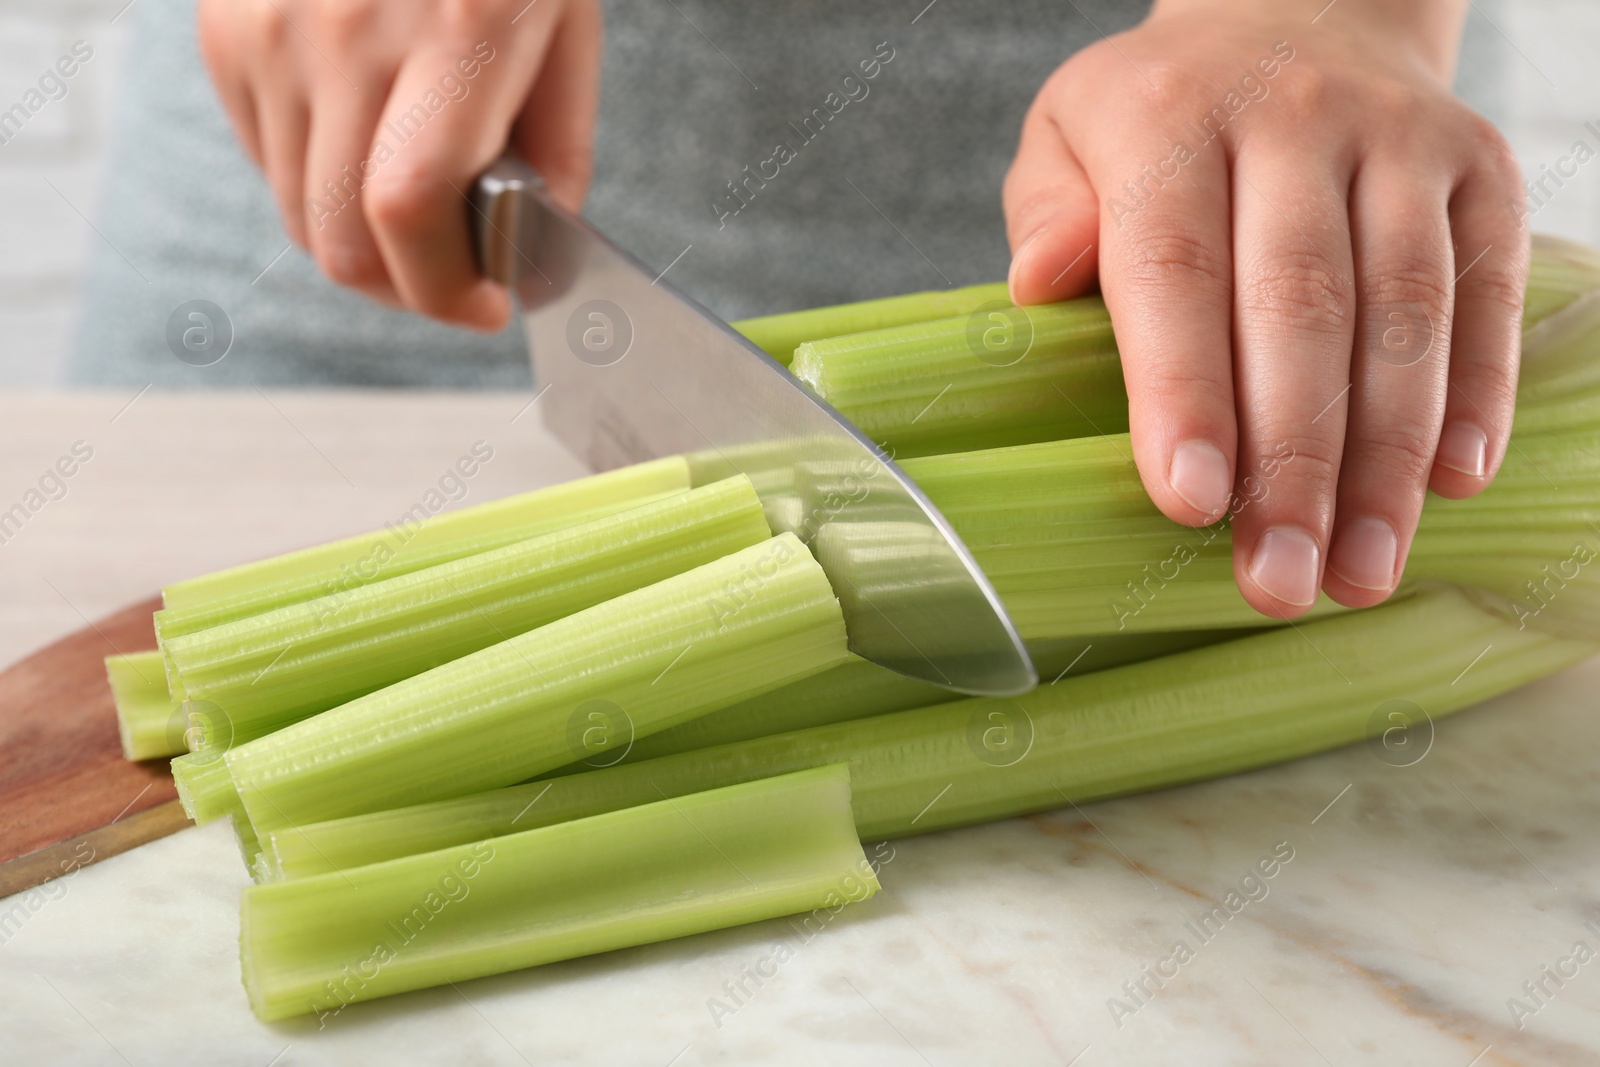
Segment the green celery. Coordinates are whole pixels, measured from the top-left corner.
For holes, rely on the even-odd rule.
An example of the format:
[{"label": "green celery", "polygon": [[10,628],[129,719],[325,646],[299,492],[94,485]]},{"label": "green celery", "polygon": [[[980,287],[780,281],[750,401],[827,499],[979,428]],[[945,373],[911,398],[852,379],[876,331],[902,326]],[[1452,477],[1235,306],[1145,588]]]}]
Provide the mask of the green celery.
[{"label": "green celery", "polygon": [[985,316],[966,315],[808,342],[795,351],[794,373],[896,457],[909,457],[1127,430],[1127,400],[1109,315],[1099,297],[1048,305],[992,311]]},{"label": "green celery", "polygon": [[162,653],[152,651],[105,657],[105,666],[116,712],[123,755],[130,760],[142,760],[175,755],[186,750],[183,731],[175,728],[174,715],[176,707],[169,693]]},{"label": "green celery", "polygon": [[1524,306],[1524,325],[1525,329],[1567,306],[1580,294],[1600,288],[1600,253],[1586,245],[1551,236],[1535,234],[1532,238],[1532,252]]},{"label": "green celery", "polygon": [[442,514],[403,517],[400,522],[375,531],[189,579],[163,588],[164,609],[156,614],[157,633],[161,641],[321,596],[344,594],[378,580],[391,578],[619,511],[660,496],[690,488],[687,461],[677,456],[653,461]]},{"label": "green celery", "polygon": [[[1233,580],[1229,520],[1204,528],[1189,528],[1164,518],[1144,493],[1125,433],[909,460],[903,465],[955,527],[995,586],[1022,634],[1029,639],[1270,624],[1246,605]],[[1487,585],[1508,598],[1524,596],[1526,581],[1539,579],[1541,563],[1558,564],[1583,543],[1600,552],[1594,524],[1600,517],[1600,429],[1546,434],[1517,434],[1491,488],[1467,501],[1428,497],[1407,565],[1407,577]],[[1565,581],[1591,586],[1600,581],[1600,569],[1577,566]],[[1508,581],[1506,560],[1529,561],[1521,577]],[[1275,473],[1263,472],[1256,483],[1257,495],[1271,492]],[[1313,611],[1326,614],[1340,610],[1324,597]],[[851,537],[867,537],[871,524],[863,523]],[[1277,465],[1278,472],[1293,467],[1292,455]],[[1567,597],[1573,609],[1594,602]]]},{"label": "green celery", "polygon": [[678,795],[838,761],[850,763],[858,832],[864,840],[908,835],[1205,779],[1281,762],[1374,736],[1371,723],[1389,701],[1407,702],[1434,719],[1570,665],[1596,652],[1597,645],[1519,627],[1497,600],[1437,584],[1379,606],[1093,673],[1073,674],[1021,697],[972,699],[788,733],[528,784],[459,799],[273,832],[262,841],[272,876],[297,878],[643,803],[657,792]]},{"label": "green celery", "polygon": [[987,305],[1010,305],[1007,283],[995,282],[942,291],[929,291],[740,320],[731,323],[732,327],[785,366],[789,365],[795,350],[803,343],[821,338],[898,326],[957,315],[968,315]]},{"label": "green celery", "polygon": [[516,543],[330,596],[310,600],[167,641],[163,648],[177,685],[188,700],[211,706],[190,747],[227,747],[247,742],[314,714],[612,598],[764,541],[771,536],[760,503],[748,479],[738,476]]},{"label": "green celery", "polygon": [[171,768],[178,797],[188,817],[198,823],[205,823],[224,816],[243,815],[244,810],[220,750],[214,749],[188,753],[172,760]]},{"label": "green celery", "polygon": [[[961,699],[961,695],[933,684],[913,679],[853,656],[849,661],[822,673],[636,741],[624,758],[636,761],[770,735]],[[1196,630],[1174,633],[1128,634],[1028,643],[1034,663],[1045,682],[1069,672],[1085,673],[1224,640],[1240,634],[1237,630],[1212,631]],[[570,768],[579,771],[610,762],[602,757]]]},{"label": "green celery", "polygon": [[787,915],[840,907],[872,897],[879,887],[874,869],[861,850],[852,821],[849,771],[837,765],[671,798],[659,794],[638,807],[297,881],[246,888],[241,907],[241,965],[251,1007],[262,1021],[313,1013],[323,1022],[349,1003]]},{"label": "green celery", "polygon": [[226,752],[228,771],[258,835],[270,829],[510,785],[567,763],[594,749],[590,741],[596,719],[630,724],[629,736],[642,737],[834,666],[847,658],[842,614],[827,580],[798,538],[785,534],[458,659]]},{"label": "green celery", "polygon": [[[1127,403],[1109,317],[1099,297],[1017,309],[995,303],[978,314],[966,307],[939,320],[875,325],[845,335],[846,318],[833,323],[841,332],[804,339],[791,362],[793,372],[897,457],[906,458],[1117,432],[1128,429]],[[1524,314],[1524,368],[1543,386],[1521,391],[1518,426],[1556,428],[1593,425],[1600,412],[1572,401],[1571,390],[1580,383],[1593,401],[1600,378],[1600,362],[1592,358],[1600,309],[1600,256],[1592,249],[1553,239],[1536,238]],[[1543,411],[1529,413],[1527,405],[1548,395],[1553,402]]]}]

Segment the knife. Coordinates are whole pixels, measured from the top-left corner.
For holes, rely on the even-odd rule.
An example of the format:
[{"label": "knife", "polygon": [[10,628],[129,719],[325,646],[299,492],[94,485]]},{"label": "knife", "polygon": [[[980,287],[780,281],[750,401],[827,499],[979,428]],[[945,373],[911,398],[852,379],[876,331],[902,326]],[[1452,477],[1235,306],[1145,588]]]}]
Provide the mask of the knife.
[{"label": "knife", "polygon": [[687,456],[695,486],[741,473],[751,478],[774,532],[794,532],[809,546],[840,598],[851,651],[893,671],[964,693],[1001,696],[1026,692],[1039,681],[1030,657],[993,587],[945,518],[883,450],[760,349],[657,276],[583,220],[550,201],[537,174],[524,161],[506,157],[485,173],[474,187],[472,221],[480,265],[487,276],[512,288],[520,305],[545,425],[596,471],[678,453]]}]

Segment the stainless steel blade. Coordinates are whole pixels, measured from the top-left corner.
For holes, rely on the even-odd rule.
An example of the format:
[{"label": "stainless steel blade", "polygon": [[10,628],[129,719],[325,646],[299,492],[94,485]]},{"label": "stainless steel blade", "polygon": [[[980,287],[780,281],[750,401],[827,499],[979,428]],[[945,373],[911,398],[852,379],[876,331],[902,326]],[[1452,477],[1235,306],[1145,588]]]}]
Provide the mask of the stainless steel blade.
[{"label": "stainless steel blade", "polygon": [[481,177],[474,195],[475,227],[485,273],[514,287],[523,311],[543,416],[549,428],[597,470],[681,452],[690,457],[696,485],[742,472],[752,479],[775,531],[792,531],[811,547],[842,601],[852,651],[894,671],[966,693],[1012,696],[1036,685],[1037,674],[994,589],[942,515],[883,452],[773,360],[590,227],[549,200],[531,167],[507,158]]}]

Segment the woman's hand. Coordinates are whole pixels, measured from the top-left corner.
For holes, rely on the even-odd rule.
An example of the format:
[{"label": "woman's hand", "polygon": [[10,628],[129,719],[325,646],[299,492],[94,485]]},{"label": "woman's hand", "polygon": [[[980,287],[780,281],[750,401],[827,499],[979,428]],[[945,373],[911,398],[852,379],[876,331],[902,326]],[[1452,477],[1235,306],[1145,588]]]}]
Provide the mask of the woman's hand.
[{"label": "woman's hand", "polygon": [[1134,455],[1145,486],[1162,511],[1177,522],[1207,524],[1231,509],[1236,579],[1246,599],[1263,613],[1290,618],[1309,609],[1320,588],[1340,604],[1360,607],[1383,601],[1399,580],[1427,488],[1456,499],[1487,487],[1502,459],[1512,421],[1527,254],[1520,172],[1502,136],[1449,95],[1449,80],[1464,7],[1460,0],[1287,2],[1276,0],[1169,0],[1140,27],[1076,54],[1048,80],[1031,108],[1005,188],[1014,300],[1030,304],[1077,295],[1100,283],[1116,326],[1129,396]]},{"label": "woman's hand", "polygon": [[601,18],[596,0],[474,0],[446,5],[429,0],[200,0],[200,39],[211,74],[245,148],[268,177],[289,235],[335,280],[388,303],[467,326],[497,330],[507,319],[510,304],[504,289],[480,276],[471,253],[466,196],[474,179],[510,145],[539,170],[557,200],[576,210],[588,185],[601,44]]}]

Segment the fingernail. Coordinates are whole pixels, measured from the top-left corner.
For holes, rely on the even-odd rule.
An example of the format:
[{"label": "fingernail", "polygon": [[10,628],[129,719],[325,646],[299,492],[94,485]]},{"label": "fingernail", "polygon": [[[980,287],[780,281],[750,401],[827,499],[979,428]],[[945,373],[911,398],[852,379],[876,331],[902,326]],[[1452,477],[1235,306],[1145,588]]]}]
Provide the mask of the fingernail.
[{"label": "fingernail", "polygon": [[1470,422],[1454,421],[1447,425],[1442,432],[1436,455],[1436,462],[1445,467],[1473,477],[1483,477],[1486,472],[1487,450],[1487,437],[1484,431]]},{"label": "fingernail", "polygon": [[1318,545],[1308,532],[1296,527],[1280,526],[1267,530],[1258,543],[1249,567],[1249,576],[1264,591],[1280,601],[1297,606],[1309,606],[1316,602],[1319,584]]},{"label": "fingernail", "polygon": [[1228,461],[1221,451],[1208,441],[1192,439],[1181,442],[1175,450],[1169,469],[1169,484],[1175,494],[1191,507],[1214,520],[1225,511],[1231,487],[1231,481]]},{"label": "fingernail", "polygon": [[1340,578],[1352,585],[1368,590],[1389,591],[1394,585],[1394,570],[1398,552],[1398,539],[1394,528],[1385,520],[1370,516],[1362,516],[1344,525],[1330,551],[1329,566]]},{"label": "fingernail", "polygon": [[1022,261],[1024,255],[1028,248],[1047,232],[1047,227],[1041,226],[1030,234],[1017,248],[1013,254],[1008,272],[1008,284],[1013,281],[1018,264]]}]

